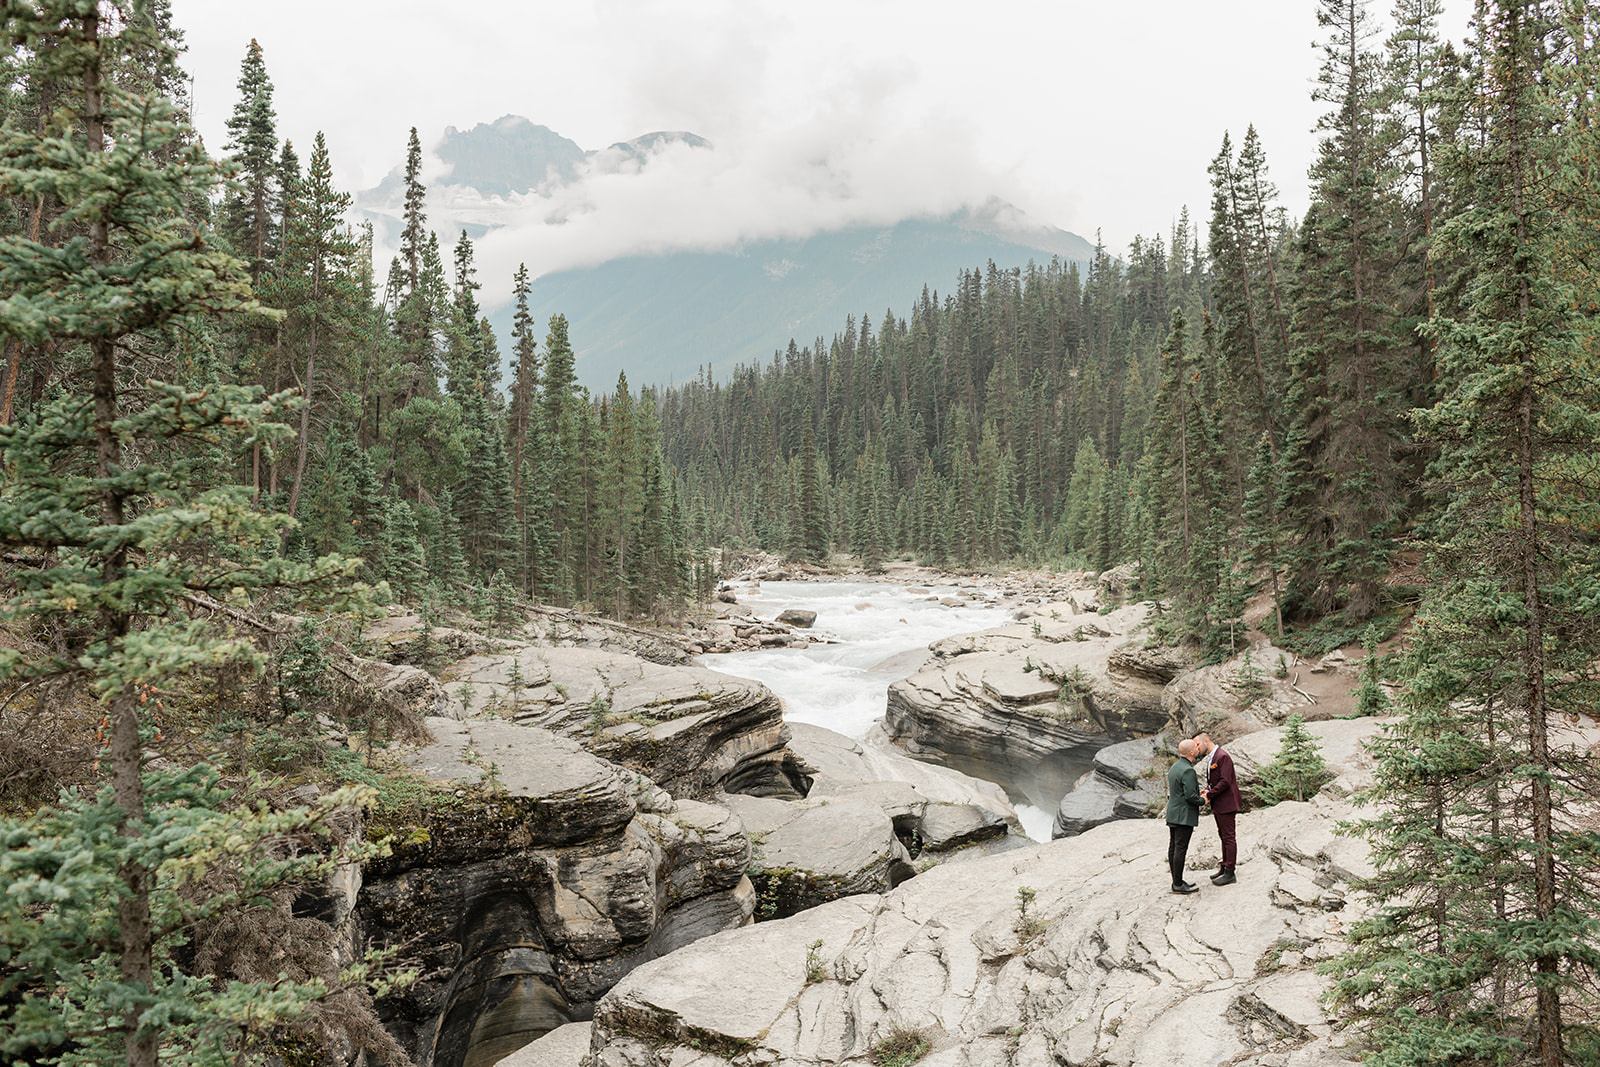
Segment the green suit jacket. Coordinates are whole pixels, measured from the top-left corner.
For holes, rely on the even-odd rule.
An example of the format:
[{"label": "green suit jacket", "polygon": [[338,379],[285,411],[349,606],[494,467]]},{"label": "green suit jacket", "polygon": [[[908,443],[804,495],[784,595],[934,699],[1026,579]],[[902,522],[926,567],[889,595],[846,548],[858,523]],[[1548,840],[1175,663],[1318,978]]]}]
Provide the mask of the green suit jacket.
[{"label": "green suit jacket", "polygon": [[1183,826],[1197,826],[1199,822],[1199,812],[1201,801],[1196,772],[1190,760],[1179,757],[1168,771],[1169,797],[1166,814],[1166,823]]}]

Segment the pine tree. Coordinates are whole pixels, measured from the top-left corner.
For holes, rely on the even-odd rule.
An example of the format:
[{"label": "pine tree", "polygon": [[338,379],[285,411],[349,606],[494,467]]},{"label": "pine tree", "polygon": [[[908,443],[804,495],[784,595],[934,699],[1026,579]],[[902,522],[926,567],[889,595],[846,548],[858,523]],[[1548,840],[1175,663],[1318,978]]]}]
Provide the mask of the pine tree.
[{"label": "pine tree", "polygon": [[1312,175],[1316,183],[1313,203],[1306,220],[1296,306],[1296,348],[1290,397],[1298,417],[1292,434],[1300,454],[1288,459],[1297,469],[1289,485],[1297,527],[1304,531],[1292,581],[1295,596],[1319,615],[1341,608],[1355,622],[1371,617],[1378,610],[1380,585],[1406,505],[1408,475],[1400,458],[1408,452],[1408,435],[1402,420],[1408,369],[1400,357],[1396,323],[1400,300],[1392,284],[1399,253],[1391,142],[1380,125],[1380,57],[1366,45],[1372,33],[1364,0],[1321,0],[1318,23],[1329,30],[1316,99],[1335,105],[1320,125],[1326,133]]},{"label": "pine tree", "polygon": [[230,197],[224,203],[224,232],[249,262],[252,281],[258,285],[271,256],[273,233],[273,215],[271,210],[277,150],[273,86],[267,74],[260,44],[252,38],[242,63],[238,83],[239,100],[226,124],[230,137],[227,147],[239,165],[243,178],[243,190],[238,196]]},{"label": "pine tree", "polygon": [[826,502],[823,494],[824,462],[818,455],[813,430],[808,421],[803,430],[798,460],[798,493],[795,498],[797,511],[794,551],[797,556],[813,562],[825,562],[828,555],[828,531],[826,513]]},{"label": "pine tree", "polygon": [[460,399],[475,389],[489,389],[500,377],[497,357],[492,368],[485,366],[485,338],[480,326],[479,306],[475,294],[482,285],[475,280],[474,248],[467,234],[463,229],[454,250],[455,281],[447,328],[447,350],[445,356],[446,388],[450,396]]},{"label": "pine tree", "polygon": [[1304,716],[1294,712],[1285,722],[1278,752],[1272,761],[1260,770],[1254,794],[1264,807],[1287,800],[1304,801],[1312,797],[1331,778],[1315,738],[1306,730]]},{"label": "pine tree", "polygon": [[1456,141],[1440,163],[1461,198],[1458,211],[1438,228],[1440,241],[1469,266],[1457,307],[1433,322],[1445,395],[1418,418],[1419,431],[1440,449],[1441,541],[1429,560],[1430,587],[1417,623],[1430,657],[1414,661],[1403,721],[1380,750],[1378,798],[1394,805],[1366,822],[1379,872],[1371,887],[1382,907],[1340,964],[1338,989],[1385,1043],[1375,1063],[1459,1062],[1467,1049],[1478,1062],[1563,1064],[1569,1039],[1579,1034],[1600,963],[1592,831],[1573,818],[1572,801],[1600,786],[1592,766],[1559,732],[1563,714],[1593,707],[1596,695],[1589,666],[1599,654],[1590,608],[1598,593],[1593,546],[1573,532],[1597,521],[1595,488],[1585,474],[1600,427],[1591,324],[1579,316],[1565,251],[1593,240],[1571,210],[1570,190],[1594,184],[1576,179],[1563,144],[1574,112],[1593,115],[1592,87],[1562,99],[1555,71],[1588,59],[1553,17],[1555,5],[1514,0],[1479,8],[1477,135]]},{"label": "pine tree", "polygon": [[1370,625],[1363,633],[1364,658],[1360,675],[1360,683],[1357,693],[1357,713],[1366,716],[1382,715],[1390,710],[1390,701],[1381,684],[1382,675],[1381,664],[1382,658],[1377,651],[1378,637],[1376,629]]},{"label": "pine tree", "polygon": [[305,352],[305,372],[298,377],[305,402],[301,407],[294,474],[287,509],[292,516],[297,508],[310,445],[312,413],[318,401],[317,386],[318,358],[325,346],[351,332],[351,313],[365,296],[357,278],[359,248],[346,229],[344,217],[352,198],[333,187],[331,163],[324,138],[319,130],[300,194],[299,206],[286,223],[283,277],[277,287],[280,298],[289,315],[283,329],[292,330],[296,345]]},{"label": "pine tree", "polygon": [[[259,1058],[251,1037],[303,1009],[316,991],[292,983],[213,986],[169,965],[177,934],[176,865],[203,870],[212,832],[226,819],[211,771],[145,772],[144,751],[155,740],[147,703],[197,668],[261,662],[249,641],[190,618],[183,608],[197,598],[325,578],[344,570],[336,560],[311,570],[271,556],[288,519],[255,511],[245,486],[212,484],[184,447],[225,442],[236,451],[266,434],[289,399],[226,383],[193,391],[153,380],[131,391],[120,352],[201,326],[208,316],[261,313],[246,284],[246,264],[219,250],[191,212],[218,188],[222,176],[160,96],[131,94],[110,79],[134,55],[162,51],[156,24],[128,7],[44,0],[4,8],[4,35],[35,58],[33,73],[57,100],[61,122],[34,134],[8,124],[0,138],[0,196],[47,195],[81,228],[58,249],[15,234],[0,238],[0,332],[33,345],[51,344],[83,357],[88,394],[67,388],[17,424],[0,428],[8,475],[0,496],[0,544],[38,562],[19,571],[6,625],[74,635],[70,652],[27,655],[13,647],[0,652],[0,678],[71,678],[107,707],[111,784],[93,800],[75,796],[25,822],[0,825],[0,873],[9,889],[0,905],[0,939],[12,954],[0,990],[0,1045],[27,1055],[37,1040],[70,1041],[98,1062],[120,1056],[129,1067]],[[279,834],[309,825],[304,817],[259,818],[255,829]],[[246,893],[260,885],[268,865],[241,862]],[[47,989],[21,984],[48,975]]]}]

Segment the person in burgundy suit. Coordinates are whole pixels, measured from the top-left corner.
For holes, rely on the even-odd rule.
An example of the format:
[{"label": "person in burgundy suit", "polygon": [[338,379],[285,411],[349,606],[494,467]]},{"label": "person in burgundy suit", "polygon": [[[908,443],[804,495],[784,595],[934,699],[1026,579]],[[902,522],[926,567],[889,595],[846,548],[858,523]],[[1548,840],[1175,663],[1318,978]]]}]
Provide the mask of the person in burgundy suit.
[{"label": "person in burgundy suit", "polygon": [[1205,733],[1200,733],[1195,738],[1204,754],[1202,758],[1208,768],[1202,795],[1209,801],[1218,829],[1222,852],[1221,869],[1211,879],[1214,885],[1223,886],[1236,882],[1235,870],[1237,855],[1235,823],[1241,804],[1238,784],[1234,764],[1230,756]]}]

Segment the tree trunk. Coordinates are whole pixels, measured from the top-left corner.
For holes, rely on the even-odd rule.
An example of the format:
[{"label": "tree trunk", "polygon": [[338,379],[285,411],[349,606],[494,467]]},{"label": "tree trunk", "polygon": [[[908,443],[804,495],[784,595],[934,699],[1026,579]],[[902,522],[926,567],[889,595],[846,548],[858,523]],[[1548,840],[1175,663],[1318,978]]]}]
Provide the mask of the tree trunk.
[{"label": "tree trunk", "polygon": [[[109,338],[96,338],[90,344],[92,385],[96,438],[96,471],[101,483],[102,523],[119,527],[126,521],[124,493],[110,481],[121,465],[120,442],[113,429],[119,415],[116,385],[116,347]],[[110,749],[114,800],[119,810],[118,832],[127,839],[141,836],[144,817],[137,694],[131,682],[111,700],[112,737]],[[153,944],[149,903],[151,871],[131,858],[117,872],[127,891],[117,903],[121,981],[139,988],[147,997],[153,984]],[[81,19],[82,39],[91,51],[84,70],[86,146],[90,157],[105,153],[106,141],[103,107],[98,9]],[[140,1010],[136,1002],[122,1016],[126,1067],[157,1067],[157,1031],[139,1026]],[[129,632],[130,614],[116,605],[101,609],[102,633],[108,645],[116,646]],[[88,225],[91,262],[99,269],[110,263],[109,229],[104,219],[96,217]],[[102,562],[103,579],[109,584],[118,581],[125,566],[127,549],[119,544]]]},{"label": "tree trunk", "polygon": [[313,402],[318,338],[318,321],[317,310],[320,297],[320,263],[312,262],[312,309],[309,334],[309,347],[306,374],[303,384],[303,399],[298,439],[295,472],[286,511],[291,517],[295,516],[302,487],[309,442],[309,426]]}]

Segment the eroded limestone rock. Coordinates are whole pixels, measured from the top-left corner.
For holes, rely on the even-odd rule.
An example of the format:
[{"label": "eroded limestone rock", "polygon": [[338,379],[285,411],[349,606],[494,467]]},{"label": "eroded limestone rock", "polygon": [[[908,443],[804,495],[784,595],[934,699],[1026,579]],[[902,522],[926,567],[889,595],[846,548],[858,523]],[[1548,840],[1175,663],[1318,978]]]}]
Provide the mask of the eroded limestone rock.
[{"label": "eroded limestone rock", "polygon": [[545,728],[581,742],[588,750],[644,775],[676,796],[706,797],[720,790],[780,796],[800,796],[807,788],[805,768],[786,747],[788,736],[779,701],[764,685],[699,667],[660,665],[629,655],[582,648],[557,648],[519,644],[463,660],[449,668],[445,685],[456,716],[487,715]]},{"label": "eroded limestone rock", "polygon": [[594,1001],[632,968],[710,934],[748,924],[757,900],[748,877],[749,843],[739,819],[720,807],[672,797],[641,775],[601,759],[570,737],[505,721],[461,721],[437,718],[427,721],[436,742],[409,755],[409,765],[444,790],[413,811],[375,815],[371,834],[394,833],[393,855],[367,864],[358,913],[364,937],[374,945],[405,945],[426,976],[416,986],[381,1002],[386,1023],[419,1067],[498,1055],[590,1011]]},{"label": "eroded limestone rock", "polygon": [[[736,1065],[867,1062],[874,1043],[896,1026],[923,1029],[936,1045],[927,1062],[956,1067],[999,1067],[1012,1064],[1135,1065],[1163,1062],[1335,1065],[1349,1060],[1316,999],[1324,984],[1313,967],[1340,947],[1343,930],[1363,913],[1360,900],[1345,893],[1351,880],[1370,871],[1363,843],[1333,834],[1334,823],[1352,814],[1347,801],[1329,796],[1240,815],[1239,883],[1186,897],[1171,894],[1165,867],[1166,834],[1157,822],[1117,821],[1066,840],[934,869],[882,896],[853,896],[788,918],[718,935],[632,972],[596,1008],[591,1050],[596,1063],[635,1067],[680,1067],[705,1057]],[[1018,923],[1017,890],[1024,885],[1036,890],[1032,910],[1043,926],[1033,936]],[[1192,857],[1197,870],[1216,857],[1215,833],[1202,826]],[[818,964],[808,982],[808,951]]]},{"label": "eroded limestone rock", "polygon": [[[1010,794],[1051,810],[1097,750],[1111,743],[1158,732],[1166,723],[1160,684],[1144,674],[1124,673],[1113,664],[1113,653],[1144,641],[1133,636],[1147,617],[1148,606],[1140,604],[1107,613],[1036,615],[1028,621],[930,644],[931,659],[920,671],[890,686],[885,721],[889,734],[911,754],[977,773],[1007,785]],[[1052,766],[1071,776],[1053,778],[1037,771]]]}]

